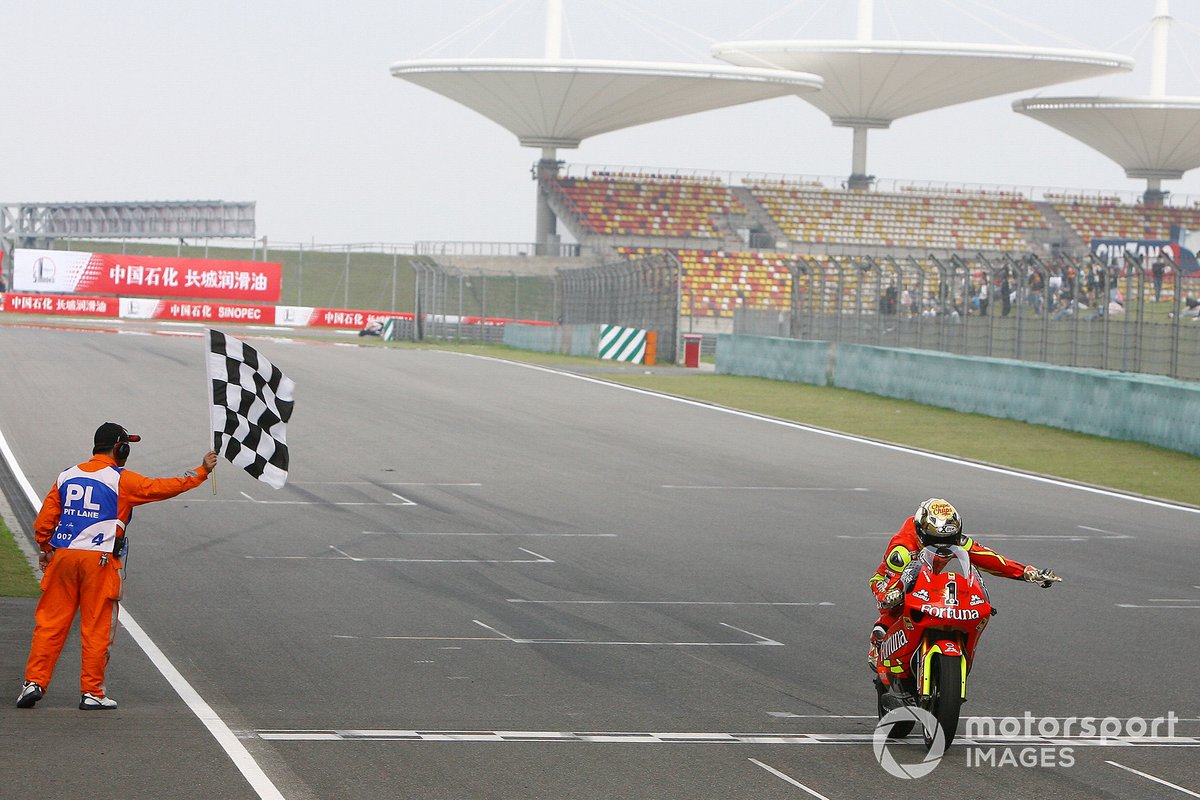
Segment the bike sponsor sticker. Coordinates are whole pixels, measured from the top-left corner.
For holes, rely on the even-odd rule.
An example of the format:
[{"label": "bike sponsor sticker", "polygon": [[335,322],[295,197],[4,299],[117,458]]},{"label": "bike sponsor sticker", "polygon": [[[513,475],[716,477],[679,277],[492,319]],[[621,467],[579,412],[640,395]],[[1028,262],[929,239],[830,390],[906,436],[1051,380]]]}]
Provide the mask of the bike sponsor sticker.
[{"label": "bike sponsor sticker", "polygon": [[930,597],[927,591],[923,589],[911,593],[914,597],[924,602],[929,603]]},{"label": "bike sponsor sticker", "polygon": [[948,608],[928,604],[924,604],[921,608],[922,612],[939,619],[956,620],[978,620],[981,616],[978,610],[970,609]]},{"label": "bike sponsor sticker", "polygon": [[891,657],[896,651],[908,644],[908,638],[905,631],[901,629],[886,639],[881,645],[879,649],[880,656],[883,660]]},{"label": "bike sponsor sticker", "polygon": [[971,606],[983,605],[986,601],[984,598],[978,595],[972,595],[970,602]]}]

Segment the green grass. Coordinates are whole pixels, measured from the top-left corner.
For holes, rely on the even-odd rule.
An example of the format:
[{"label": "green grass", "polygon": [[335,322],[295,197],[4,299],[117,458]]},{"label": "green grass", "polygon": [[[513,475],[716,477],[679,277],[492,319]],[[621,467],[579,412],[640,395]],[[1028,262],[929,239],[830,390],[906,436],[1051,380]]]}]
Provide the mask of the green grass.
[{"label": "green grass", "polygon": [[40,593],[39,585],[27,560],[16,543],[12,533],[7,527],[2,519],[0,519],[0,597],[37,597]]}]

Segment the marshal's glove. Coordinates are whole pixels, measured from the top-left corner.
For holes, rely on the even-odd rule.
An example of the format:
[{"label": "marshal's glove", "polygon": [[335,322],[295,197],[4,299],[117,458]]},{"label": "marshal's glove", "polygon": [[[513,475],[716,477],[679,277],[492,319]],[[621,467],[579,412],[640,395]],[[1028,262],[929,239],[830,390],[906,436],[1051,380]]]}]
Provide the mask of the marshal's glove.
[{"label": "marshal's glove", "polygon": [[1024,580],[1031,583],[1040,584],[1042,588],[1048,588],[1057,582],[1061,582],[1062,578],[1058,576],[1050,569],[1039,569],[1031,565],[1025,567],[1023,575]]},{"label": "marshal's glove", "polygon": [[889,590],[879,602],[880,609],[890,609],[895,607],[901,603],[903,599],[903,592],[898,588],[894,588]]}]

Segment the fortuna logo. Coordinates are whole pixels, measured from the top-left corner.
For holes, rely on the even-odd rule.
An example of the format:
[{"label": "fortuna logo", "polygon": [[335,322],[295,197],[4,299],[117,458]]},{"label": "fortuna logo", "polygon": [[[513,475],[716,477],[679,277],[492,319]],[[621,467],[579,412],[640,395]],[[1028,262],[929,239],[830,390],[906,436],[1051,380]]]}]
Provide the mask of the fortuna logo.
[{"label": "fortuna logo", "polygon": [[911,593],[914,597],[927,603],[931,599],[927,591],[923,589]]},{"label": "fortuna logo", "polygon": [[887,659],[902,647],[908,644],[906,632],[902,629],[896,632],[883,642],[879,649],[879,654],[881,659]]},{"label": "fortuna logo", "polygon": [[970,601],[970,605],[973,606],[980,605],[986,602],[984,598],[978,595],[973,595]]},{"label": "fortuna logo", "polygon": [[940,619],[957,620],[978,620],[980,617],[980,611],[969,609],[945,608],[928,604],[924,604],[921,608],[922,612]]}]

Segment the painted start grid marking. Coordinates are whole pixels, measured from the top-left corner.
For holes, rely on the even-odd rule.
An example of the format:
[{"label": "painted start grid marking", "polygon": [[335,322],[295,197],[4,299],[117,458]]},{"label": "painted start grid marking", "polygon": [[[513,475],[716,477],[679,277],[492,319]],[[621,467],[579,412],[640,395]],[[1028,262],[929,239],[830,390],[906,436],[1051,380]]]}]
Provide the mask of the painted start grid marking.
[{"label": "painted start grid marking", "polygon": [[[629,744],[743,744],[766,745],[842,745],[873,746],[874,733],[794,733],[654,732],[621,731],[615,732],[531,731],[498,730],[486,731],[385,729],[284,729],[254,731],[258,738],[271,741],[382,741],[478,743],[544,743],[555,742]],[[1170,747],[1189,748],[1200,747],[1200,737],[1062,737],[1058,738],[989,736],[975,738],[955,737],[955,746],[995,747],[999,746],[1138,747]],[[922,746],[918,740],[906,743],[917,747]]]},{"label": "painted start grid marking", "polygon": [[290,555],[248,555],[243,557],[252,560],[305,560],[339,562],[349,561],[354,563],[373,562],[396,563],[436,563],[459,564],[554,564],[553,560],[522,547],[516,548],[533,558],[497,559],[466,559],[432,558],[382,557],[357,557],[349,555],[335,545],[329,545],[329,549],[333,551],[334,555],[312,556]]}]

